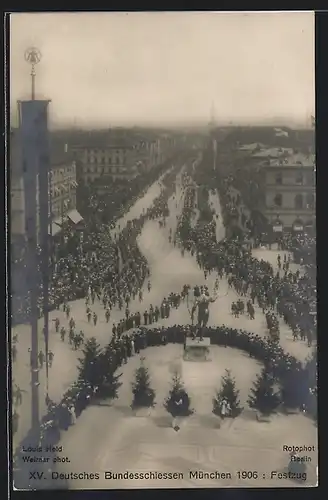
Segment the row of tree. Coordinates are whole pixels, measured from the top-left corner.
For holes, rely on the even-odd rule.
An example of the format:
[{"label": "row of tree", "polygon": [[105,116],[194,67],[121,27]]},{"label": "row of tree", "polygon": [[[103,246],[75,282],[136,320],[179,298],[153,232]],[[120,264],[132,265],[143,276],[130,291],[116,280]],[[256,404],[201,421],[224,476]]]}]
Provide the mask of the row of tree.
[{"label": "row of tree", "polygon": [[[84,356],[79,359],[79,381],[85,385],[96,388],[97,397],[114,399],[118,397],[118,390],[122,384],[120,380],[121,374],[116,373],[116,366],[112,350],[108,348],[102,350],[93,337],[86,342],[83,352]],[[276,380],[269,365],[265,365],[261,372],[257,377],[251,390],[247,402],[250,408],[255,409],[266,416],[276,410],[281,403],[286,409],[294,409],[299,407],[300,388],[294,384],[294,378],[286,379],[282,388],[276,390]],[[236,382],[230,371],[226,370],[225,374],[222,378],[220,388],[213,399],[213,414],[221,415],[223,401],[228,404],[230,416],[235,417],[239,415],[242,410],[239,398],[239,392],[236,388]],[[135,409],[143,407],[151,407],[155,405],[155,392],[151,385],[149,371],[141,357],[141,363],[135,374],[135,379],[132,384],[132,390],[133,398],[131,407]],[[174,374],[170,393],[165,401],[164,406],[172,416],[187,416],[193,412],[190,407],[190,398],[178,374]]]}]

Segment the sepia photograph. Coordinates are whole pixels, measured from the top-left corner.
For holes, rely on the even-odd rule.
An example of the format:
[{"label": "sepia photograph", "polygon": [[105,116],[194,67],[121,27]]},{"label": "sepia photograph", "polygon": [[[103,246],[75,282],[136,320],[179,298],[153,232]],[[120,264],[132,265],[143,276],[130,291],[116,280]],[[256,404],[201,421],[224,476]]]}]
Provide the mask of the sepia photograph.
[{"label": "sepia photograph", "polygon": [[7,147],[8,201],[8,252],[10,256],[8,358],[12,377],[9,391],[13,490],[96,490],[318,487],[316,221],[315,91],[315,27],[313,11],[187,12],[148,12],[10,13],[9,32]]}]

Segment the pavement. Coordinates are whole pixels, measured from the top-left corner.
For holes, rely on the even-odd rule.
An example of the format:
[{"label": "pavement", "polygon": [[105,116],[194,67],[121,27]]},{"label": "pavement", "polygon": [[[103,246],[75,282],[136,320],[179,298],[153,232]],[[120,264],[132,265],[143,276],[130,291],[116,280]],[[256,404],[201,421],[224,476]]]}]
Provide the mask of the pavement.
[{"label": "pavement", "polygon": [[[132,300],[130,306],[131,313],[140,310],[141,313],[151,305],[159,305],[170,292],[180,292],[184,284],[197,285],[208,284],[210,292],[213,288],[217,273],[212,273],[206,280],[195,259],[187,251],[183,257],[179,248],[175,248],[168,240],[169,230],[175,231],[183,206],[183,197],[181,185],[177,185],[175,198],[171,197],[169,201],[170,214],[165,228],[160,228],[158,222],[150,221],[146,223],[138,239],[139,246],[148,261],[151,272],[151,292],[143,287],[144,300],[141,305],[138,299]],[[62,326],[68,327],[68,322],[63,311],[53,311],[50,315],[49,349],[55,354],[53,364],[49,371],[49,397],[59,402],[64,392],[77,377],[77,360],[80,352],[72,350],[67,341],[61,342],[59,334],[55,334],[54,319],[58,317]],[[30,374],[28,349],[30,345],[29,325],[18,325],[11,333],[19,335],[17,360],[13,365],[13,379],[23,391],[23,404],[16,409],[20,416],[19,429],[14,438],[14,447],[21,441],[30,427]],[[256,308],[255,319],[251,320],[246,317],[234,318],[230,313],[232,302],[239,298],[233,289],[228,289],[227,280],[220,280],[219,299],[210,306],[210,316],[209,325],[223,325],[245,329],[263,336],[267,335],[266,322],[261,310]],[[112,310],[110,322],[106,323],[103,305],[96,300],[91,308],[98,316],[97,326],[88,323],[85,312],[85,303],[83,299],[71,303],[71,317],[75,319],[77,331],[82,330],[87,338],[95,336],[100,345],[106,345],[111,337],[112,324],[123,317],[125,311]],[[280,320],[281,343],[286,351],[303,360],[310,354],[310,350],[303,341],[293,341],[291,330]],[[120,231],[130,218],[139,216],[144,208],[148,208],[159,193],[158,180],[147,192],[144,199],[131,208],[129,216],[117,221]],[[177,324],[190,323],[190,301],[181,305],[179,309],[171,309],[170,317],[157,323],[166,326]],[[211,203],[217,214],[217,239],[224,238],[224,231],[219,200],[217,193],[211,196]],[[40,415],[44,414],[46,409],[45,404],[46,384],[45,367],[39,371],[40,389]],[[39,349],[44,350],[44,338],[39,334]],[[42,332],[42,319],[39,323]]]}]

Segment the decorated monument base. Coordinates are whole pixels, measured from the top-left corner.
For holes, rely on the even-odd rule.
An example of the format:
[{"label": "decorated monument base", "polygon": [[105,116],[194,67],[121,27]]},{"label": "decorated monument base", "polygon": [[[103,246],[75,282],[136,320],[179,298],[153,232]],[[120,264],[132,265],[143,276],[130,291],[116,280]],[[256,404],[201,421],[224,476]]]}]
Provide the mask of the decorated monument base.
[{"label": "decorated monument base", "polygon": [[201,341],[200,338],[193,339],[191,338],[187,338],[186,341],[183,358],[186,361],[210,361],[210,338],[203,338]]}]

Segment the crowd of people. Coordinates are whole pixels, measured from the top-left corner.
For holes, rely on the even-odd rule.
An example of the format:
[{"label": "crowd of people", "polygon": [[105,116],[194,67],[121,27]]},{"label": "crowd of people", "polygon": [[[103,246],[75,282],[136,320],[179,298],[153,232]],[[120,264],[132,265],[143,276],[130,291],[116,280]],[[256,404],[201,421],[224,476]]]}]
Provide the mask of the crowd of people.
[{"label": "crowd of people", "polygon": [[[145,308],[143,312],[137,311],[131,312],[129,307],[130,301],[130,296],[126,295],[123,305],[123,299],[120,294],[118,298],[119,303],[110,300],[106,294],[106,289],[102,289],[95,291],[91,286],[85,301],[86,309],[86,315],[89,323],[97,324],[98,317],[96,313],[91,311],[90,306],[94,305],[96,299],[103,304],[106,321],[108,324],[113,306],[118,306],[120,310],[124,309],[125,316],[117,322],[112,324],[112,336],[120,340],[124,340],[125,335],[142,326],[148,326],[158,322],[161,319],[168,319],[170,316],[171,308],[178,308],[185,297],[184,292],[178,293],[171,292],[168,297],[164,297],[160,305],[154,305],[150,304],[149,309]],[[65,325],[61,323],[58,317],[55,318],[55,332],[60,335],[62,343],[67,339],[70,346],[75,350],[79,349],[84,342],[86,338],[84,330],[76,331],[76,323],[71,313],[69,304],[65,303],[61,306],[66,314],[66,321]],[[138,295],[140,307],[142,307],[143,298],[143,293],[141,289]],[[148,290],[151,291],[151,282],[148,280]],[[53,359],[53,353],[51,353],[51,362]],[[43,364],[41,363],[41,369]]]},{"label": "crowd of people", "polygon": [[[84,228],[83,235],[79,239],[78,244],[70,245],[71,238],[76,244],[76,234],[71,230],[66,233],[66,247],[71,251],[64,253],[59,251],[59,256],[49,269],[50,276],[49,285],[49,295],[50,309],[56,309],[59,305],[72,300],[85,297],[89,285],[97,287],[105,282],[114,283],[112,291],[113,299],[118,296],[118,288],[122,294],[130,293],[139,287],[147,275],[147,263],[138,249],[135,240],[147,219],[155,219],[160,215],[164,218],[168,215],[167,198],[171,194],[174,184],[174,180],[178,166],[180,169],[185,157],[183,154],[177,161],[175,167],[165,174],[162,180],[162,185],[166,192],[161,194],[154,205],[137,219],[130,222],[117,238],[112,238],[110,234],[110,224],[103,224],[97,216]],[[12,325],[27,322],[31,312],[31,290],[13,285],[11,301]],[[26,249],[23,248],[20,253],[15,255],[13,262],[12,275],[13,282],[17,281],[20,285],[26,281]],[[38,313],[41,318],[43,307],[43,298],[41,268],[41,247],[37,248],[37,256],[39,264],[38,289]]]},{"label": "crowd of people", "polygon": [[[193,327],[177,325],[167,328],[161,327],[149,328],[154,322],[169,317],[171,308],[179,306],[189,292],[187,284],[179,295],[172,293],[158,305],[151,305],[147,310],[130,311],[130,299],[138,297],[141,305],[143,298],[143,283],[148,279],[148,290],[151,290],[151,278],[147,262],[136,243],[146,220],[158,220],[163,227],[169,214],[168,200],[175,190],[175,179],[180,165],[176,165],[161,180],[161,193],[150,208],[129,223],[116,237],[112,238],[108,227],[99,223],[92,232],[85,231],[83,240],[75,252],[59,259],[56,263],[51,283],[50,297],[54,308],[64,307],[69,323],[69,331],[56,321],[56,331],[65,340],[67,334],[70,343],[76,349],[86,340],[83,332],[75,332],[75,321],[70,315],[69,300],[85,297],[87,321],[97,323],[97,314],[91,310],[95,300],[103,302],[105,316],[108,323],[113,307],[118,306],[124,313],[124,317],[112,327],[112,337],[109,347],[112,362],[117,367],[126,362],[130,356],[151,345],[161,345],[170,342],[183,343]],[[250,249],[244,245],[242,236],[216,241],[216,215],[209,205],[207,212],[212,214],[212,220],[200,219],[194,228],[191,223],[197,203],[191,176],[187,173],[182,176],[184,196],[184,205],[182,213],[178,220],[176,235],[169,234],[181,248],[182,252],[187,251],[194,255],[205,276],[215,270],[221,278],[226,277],[229,285],[235,289],[240,298],[232,307],[232,314],[237,315],[246,313],[254,320],[254,307],[255,301],[266,315],[268,329],[272,336],[272,342],[245,331],[230,329],[224,326],[205,330],[215,344],[237,347],[268,364],[281,381],[287,370],[300,374],[295,383],[299,384],[304,381],[305,371],[301,363],[285,353],[276,341],[279,336],[278,315],[292,328],[294,338],[306,336],[310,347],[315,336],[316,325],[315,318],[311,313],[315,297],[314,284],[306,272],[304,277],[290,271],[285,258],[282,272],[275,273],[273,267],[267,262],[253,258]],[[70,409],[74,405],[74,415],[78,415],[97,392],[97,388],[87,381],[76,386],[74,396],[66,394],[59,405],[49,404],[49,413],[43,420],[44,439],[49,440],[49,433],[58,437],[58,428],[66,428],[75,420]],[[240,214],[234,198],[227,194],[221,197],[223,219],[228,226],[235,223],[235,216]],[[244,214],[243,220],[239,221],[242,227],[248,229],[250,225]],[[307,405],[305,395],[302,404]]]},{"label": "crowd of people", "polygon": [[[180,160],[162,178],[160,184],[162,190],[149,209],[144,211],[139,217],[129,221],[126,227],[112,238],[109,227],[99,224],[90,231],[86,228],[80,245],[75,248],[75,252],[59,258],[55,264],[49,287],[49,300],[51,309],[64,309],[67,324],[61,324],[58,317],[54,319],[56,332],[63,342],[67,339],[70,346],[75,350],[83,345],[85,338],[83,330],[77,331],[75,320],[71,313],[69,302],[75,299],[85,298],[86,314],[89,323],[97,324],[98,317],[92,306],[96,300],[101,301],[104,307],[105,319],[109,321],[112,308],[117,307],[124,312],[124,317],[112,327],[113,333],[120,336],[132,328],[143,324],[147,325],[169,317],[171,307],[178,307],[181,295],[172,293],[159,304],[142,311],[130,311],[130,301],[138,297],[141,304],[143,299],[143,285],[146,279],[149,292],[151,288],[151,279],[148,265],[137,244],[137,238],[147,220],[159,219],[163,225],[169,213],[168,200],[174,191],[174,181],[183,164]],[[23,313],[19,320],[27,319],[30,313],[29,294],[22,303]],[[14,335],[12,346],[12,360],[16,363],[18,336]],[[39,288],[39,318],[42,314],[42,283],[40,279]],[[46,354],[41,349],[38,354],[39,364],[42,369]],[[48,351],[48,366],[52,365],[53,353]],[[18,414],[14,414],[16,429],[18,426]],[[40,257],[40,248],[37,249]],[[11,309],[15,308],[14,302]]]}]

